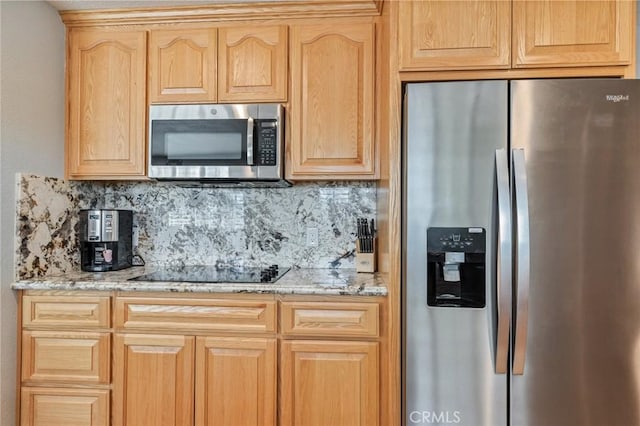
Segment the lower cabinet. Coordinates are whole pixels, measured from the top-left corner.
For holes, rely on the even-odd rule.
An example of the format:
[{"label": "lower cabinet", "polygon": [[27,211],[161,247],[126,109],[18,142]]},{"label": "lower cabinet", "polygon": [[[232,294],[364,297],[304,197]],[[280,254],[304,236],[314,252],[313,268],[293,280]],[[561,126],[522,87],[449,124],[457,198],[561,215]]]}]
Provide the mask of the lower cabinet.
[{"label": "lower cabinet", "polygon": [[380,426],[380,339],[381,298],[330,297],[255,295],[167,296],[159,295],[87,293],[28,291],[22,297],[20,424],[24,426],[138,426],[151,425],[174,426]]},{"label": "lower cabinet", "polygon": [[194,336],[182,336],[123,334],[115,334],[114,339],[114,364],[113,425],[168,425],[182,426],[193,425],[194,371]]},{"label": "lower cabinet", "polygon": [[56,425],[73,426],[109,426],[109,390],[26,387],[21,388],[21,419],[20,424],[24,426],[52,426]]},{"label": "lower cabinet", "polygon": [[217,337],[138,334],[115,334],[114,392],[113,397],[114,425],[200,425],[233,426],[248,425],[263,426],[276,425],[276,339],[231,337]]},{"label": "lower cabinet", "polygon": [[355,426],[374,426],[379,424],[379,387],[378,342],[290,341],[283,341],[280,362],[282,386],[281,397],[281,426],[321,426],[332,425]]},{"label": "lower cabinet", "polygon": [[111,343],[110,298],[109,293],[61,292],[34,292],[21,296],[21,321],[22,325],[20,347],[21,356],[20,377],[21,382],[20,399],[20,426],[106,426],[110,424]]}]

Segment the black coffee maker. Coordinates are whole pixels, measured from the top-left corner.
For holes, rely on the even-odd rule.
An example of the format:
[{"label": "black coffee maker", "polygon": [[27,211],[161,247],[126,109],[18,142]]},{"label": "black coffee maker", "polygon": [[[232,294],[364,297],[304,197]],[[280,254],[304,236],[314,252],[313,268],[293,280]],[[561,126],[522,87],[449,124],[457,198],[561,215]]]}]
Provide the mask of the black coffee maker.
[{"label": "black coffee maker", "polygon": [[97,272],[119,270],[132,266],[132,236],[133,212],[129,210],[92,209],[92,210],[80,210],[80,234],[81,270],[86,271]]}]

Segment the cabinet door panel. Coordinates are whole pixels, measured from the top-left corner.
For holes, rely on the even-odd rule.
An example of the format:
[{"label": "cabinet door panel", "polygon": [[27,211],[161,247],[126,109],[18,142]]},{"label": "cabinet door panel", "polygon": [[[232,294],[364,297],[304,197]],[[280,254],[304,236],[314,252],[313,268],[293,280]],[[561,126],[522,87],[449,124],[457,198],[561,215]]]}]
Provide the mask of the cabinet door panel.
[{"label": "cabinet door panel", "polygon": [[371,22],[345,25],[309,25],[292,27],[291,43],[292,47],[291,57],[292,85],[290,118],[292,134],[287,144],[291,155],[290,174],[292,179],[335,178],[375,178],[373,121],[374,113],[374,26]]},{"label": "cabinet door panel", "polygon": [[633,32],[632,25],[635,12],[635,2],[623,0],[586,1],[580,0],[563,1],[551,0],[538,0],[534,1],[513,1],[513,20],[514,29],[513,46],[513,67],[522,67],[606,65],[626,64],[630,63],[633,43]]},{"label": "cabinet door panel", "polygon": [[252,27],[238,27],[220,28],[219,33],[218,60],[219,72],[218,76],[219,98],[222,102],[242,101],[262,101],[267,102],[286,101],[287,69],[287,26],[254,26]]},{"label": "cabinet door panel", "polygon": [[146,111],[145,89],[146,77],[146,33],[141,31],[70,30],[68,37],[68,64],[67,77],[68,83],[67,175],[71,178],[113,179],[128,177],[141,177],[145,175],[145,133]]},{"label": "cabinet door panel", "polygon": [[194,371],[194,336],[138,335],[116,334],[114,338],[114,365],[115,373],[114,377],[113,416],[114,424],[123,426],[152,425],[180,426],[193,425]]},{"label": "cabinet door panel", "polygon": [[204,101],[215,102],[216,98],[216,29],[210,29],[154,30],[150,32],[149,47],[149,99],[150,103],[161,102],[183,102]]},{"label": "cabinet door panel", "polygon": [[281,382],[281,426],[320,426],[331,425],[374,426],[379,424],[378,351],[378,343],[374,342],[291,341],[282,341]]},{"label": "cabinet door panel", "polygon": [[462,1],[399,1],[399,12],[400,66],[402,70],[472,69],[491,68],[508,68],[510,64],[509,54],[510,40],[511,2],[502,0],[479,1],[475,0]]},{"label": "cabinet door panel", "polygon": [[110,384],[110,333],[72,332],[36,331],[23,331],[22,336],[23,341],[22,358],[22,380],[41,383],[54,382],[80,383],[87,384]]},{"label": "cabinet door panel", "polygon": [[45,388],[23,387],[21,390],[21,418],[20,425],[25,426],[51,426],[55,425],[74,426],[109,426],[109,390],[79,389]]},{"label": "cabinet door panel", "polygon": [[276,425],[276,339],[198,337],[196,345],[196,424],[214,426],[261,426]]}]

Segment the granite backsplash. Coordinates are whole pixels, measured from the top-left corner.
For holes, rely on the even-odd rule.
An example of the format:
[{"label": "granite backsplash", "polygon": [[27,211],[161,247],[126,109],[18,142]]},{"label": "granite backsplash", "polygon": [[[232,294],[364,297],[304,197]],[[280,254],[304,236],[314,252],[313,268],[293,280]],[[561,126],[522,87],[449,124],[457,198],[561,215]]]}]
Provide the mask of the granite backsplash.
[{"label": "granite backsplash", "polygon": [[[17,259],[17,279],[54,275],[79,270],[77,215],[81,208],[113,208],[133,210],[138,243],[136,251],[149,265],[172,264],[220,264],[242,266],[260,266],[272,264],[305,268],[354,268],[354,246],[356,217],[375,218],[376,188],[373,182],[299,183],[290,188],[188,188],[156,182],[121,183],[81,182],[31,175],[21,175],[18,180]],[[307,244],[307,232],[310,227],[318,230],[318,245],[312,247]]]}]

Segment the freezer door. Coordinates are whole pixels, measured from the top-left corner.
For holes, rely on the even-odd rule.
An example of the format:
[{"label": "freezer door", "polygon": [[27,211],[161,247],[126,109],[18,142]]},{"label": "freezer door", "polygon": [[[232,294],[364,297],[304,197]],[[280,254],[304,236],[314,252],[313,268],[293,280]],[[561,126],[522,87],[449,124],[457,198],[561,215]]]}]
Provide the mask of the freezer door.
[{"label": "freezer door", "polygon": [[[508,127],[508,84],[503,81],[427,83],[407,85],[405,97],[403,148],[403,260],[404,424],[446,424],[499,426],[507,423],[507,375],[496,373],[496,260],[496,224],[497,220],[495,163],[496,149],[507,148]],[[482,308],[427,306],[427,229],[436,227],[483,228],[486,232],[486,306]]]},{"label": "freezer door", "polygon": [[511,380],[511,424],[515,426],[620,425],[640,425],[640,82],[631,80],[539,80],[513,82],[511,88],[511,139],[513,147],[524,149],[528,187],[530,231],[530,278],[526,351],[523,375],[514,375]]}]

